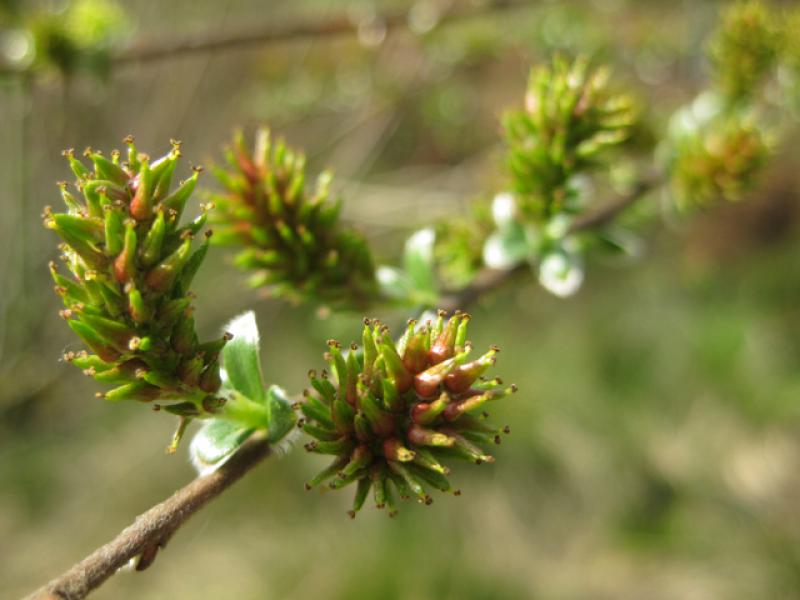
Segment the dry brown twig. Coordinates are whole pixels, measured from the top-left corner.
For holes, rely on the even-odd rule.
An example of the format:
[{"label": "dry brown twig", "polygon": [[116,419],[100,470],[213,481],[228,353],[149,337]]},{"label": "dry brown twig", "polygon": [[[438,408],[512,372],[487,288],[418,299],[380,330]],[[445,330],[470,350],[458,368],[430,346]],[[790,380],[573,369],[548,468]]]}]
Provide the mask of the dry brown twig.
[{"label": "dry brown twig", "polygon": [[78,600],[85,597],[133,559],[138,558],[135,570],[144,570],[154,561],[158,550],[164,546],[172,535],[194,514],[256,466],[270,454],[270,447],[264,438],[253,438],[243,445],[231,459],[214,472],[197,478],[165,500],[138,516],[130,526],[125,529],[110,542],[96,550],[83,560],[29,596],[27,600]]}]

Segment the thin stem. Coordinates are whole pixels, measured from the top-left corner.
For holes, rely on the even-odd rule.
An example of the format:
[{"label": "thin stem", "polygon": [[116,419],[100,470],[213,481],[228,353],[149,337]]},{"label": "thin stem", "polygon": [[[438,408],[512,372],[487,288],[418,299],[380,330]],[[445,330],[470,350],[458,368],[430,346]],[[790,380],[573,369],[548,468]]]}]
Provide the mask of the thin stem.
[{"label": "thin stem", "polygon": [[[142,43],[122,51],[111,57],[112,63],[119,64],[148,62],[190,54],[222,50],[239,49],[283,41],[309,38],[330,37],[358,32],[361,28],[375,26],[387,30],[409,27],[409,12],[404,10],[368,16],[361,22],[347,15],[338,15],[321,20],[291,23],[269,23],[252,29],[226,33],[209,33],[204,36],[162,40],[148,43]],[[493,11],[517,7],[532,6],[527,2],[516,0],[494,0],[478,6],[457,4],[439,17],[438,24],[481,16]]]},{"label": "thin stem", "polygon": [[199,477],[175,493],[169,498],[140,515],[114,539],[29,596],[27,600],[80,600],[104,582],[132,559],[140,556],[135,570],[145,570],[155,559],[158,549],[164,547],[171,536],[194,514],[224,491],[268,456],[271,451],[267,441],[262,438],[253,438],[243,445],[230,460],[213,473]]},{"label": "thin stem", "polygon": [[[439,307],[449,311],[467,308],[486,294],[509,283],[529,270],[527,263],[523,263],[507,270],[485,268],[480,271],[469,285],[461,289],[452,291],[441,298],[439,302]],[[628,207],[634,204],[661,183],[661,178],[654,176],[644,178],[637,182],[630,192],[606,204],[595,211],[582,215],[576,219],[569,228],[568,233],[573,234],[599,227],[610,222]]]},{"label": "thin stem", "polygon": [[[411,19],[408,10],[367,15],[360,21],[347,15],[339,15],[324,19],[290,23],[270,22],[261,26],[226,33],[210,32],[199,36],[171,38],[141,42],[112,54],[109,58],[111,65],[139,64],[206,52],[233,50],[293,40],[328,37],[357,33],[364,28],[375,27],[390,30],[409,27]],[[535,4],[524,0],[493,0],[483,4],[471,6],[467,3],[454,3],[454,7],[444,11],[438,18],[436,25],[484,16],[489,13],[502,10],[535,6]],[[18,74],[26,72],[13,66],[0,64],[0,74]]]}]

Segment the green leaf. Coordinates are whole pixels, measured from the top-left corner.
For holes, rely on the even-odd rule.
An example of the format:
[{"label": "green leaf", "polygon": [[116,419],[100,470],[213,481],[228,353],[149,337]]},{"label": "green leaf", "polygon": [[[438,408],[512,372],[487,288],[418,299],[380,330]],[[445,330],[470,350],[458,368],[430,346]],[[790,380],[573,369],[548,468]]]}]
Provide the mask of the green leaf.
[{"label": "green leaf", "polygon": [[546,290],[559,297],[567,297],[576,293],[581,286],[584,278],[584,274],[582,262],[580,255],[574,252],[569,252],[562,247],[551,250],[542,256],[539,266],[538,275],[539,282]]},{"label": "green leaf", "polygon": [[421,296],[436,296],[437,288],[434,260],[434,250],[435,234],[433,229],[427,228],[416,232],[406,240],[403,258],[404,268],[414,292]]},{"label": "green leaf", "polygon": [[383,265],[376,270],[376,276],[382,295],[395,300],[406,300],[410,297],[412,290],[410,283],[405,273],[396,268]]},{"label": "green leaf", "polygon": [[608,254],[633,258],[641,257],[643,251],[643,243],[641,239],[631,232],[626,230],[615,228],[597,232],[593,240],[600,250]]},{"label": "green leaf", "polygon": [[207,420],[195,435],[190,445],[189,450],[191,461],[200,475],[210,473],[223,464],[250,436],[255,430],[251,428],[243,428],[236,423],[220,419]]},{"label": "green leaf", "polygon": [[268,440],[273,443],[277,442],[287,435],[296,424],[296,416],[292,406],[293,403],[284,389],[276,385],[271,385],[267,392],[267,402],[270,419],[268,429]]},{"label": "green leaf", "polygon": [[502,228],[514,223],[515,218],[518,210],[514,196],[509,192],[497,193],[493,199],[491,208],[493,220],[498,228]]},{"label": "green leaf", "polygon": [[249,399],[262,404],[265,402],[265,388],[260,364],[259,347],[259,335],[254,313],[249,311],[237,317],[228,324],[226,330],[234,336],[225,346],[222,351],[223,365],[227,385],[236,390]]},{"label": "green leaf", "polygon": [[484,245],[483,252],[484,263],[490,268],[499,269],[509,269],[526,260],[531,252],[531,246],[524,228],[518,222],[510,222],[489,236]]}]

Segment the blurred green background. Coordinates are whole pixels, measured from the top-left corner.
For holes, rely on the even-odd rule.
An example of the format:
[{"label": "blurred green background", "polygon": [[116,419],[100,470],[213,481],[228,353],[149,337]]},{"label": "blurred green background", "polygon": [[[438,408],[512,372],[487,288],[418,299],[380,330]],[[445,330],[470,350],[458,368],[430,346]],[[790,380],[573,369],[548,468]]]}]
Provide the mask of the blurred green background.
[{"label": "blurred green background", "polygon": [[[478,348],[496,342],[503,348],[496,372],[522,389],[493,414],[513,427],[491,465],[455,471],[462,497],[439,496],[430,508],[405,503],[395,521],[368,507],[352,522],[345,516],[351,493],[306,493],[302,485],[326,460],[300,451],[267,462],[195,517],[173,540],[148,572],[115,576],[94,598],[391,599],[800,599],[800,292],[796,139],[787,141],[749,202],[643,231],[646,251],[640,261],[590,263],[585,288],[569,301],[551,298],[531,281],[497,293],[475,307],[472,334]],[[181,139],[189,163],[213,161],[236,124],[250,130],[263,120],[307,152],[313,170],[333,166],[349,219],[369,236],[381,261],[393,261],[410,229],[463,211],[467,201],[504,185],[498,118],[505,108],[521,104],[528,67],[556,51],[593,53],[614,65],[616,81],[635,90],[656,126],[700,88],[709,73],[703,47],[723,2],[614,0],[533,2],[436,27],[440,4],[427,0],[414,3],[232,0],[160,3],[127,1],[120,33],[138,42],[346,15],[360,25],[358,33],[194,54],[63,77],[46,69],[33,80],[11,77],[0,80],[0,547],[0,598],[22,596],[72,564],[194,476],[184,454],[164,456],[174,423],[137,405],[107,405],[93,397],[97,386],[60,360],[62,351],[79,347],[58,314],[46,263],[56,256],[56,238],[40,226],[42,208],[60,201],[54,181],[72,178],[59,152],[66,147],[114,148],[130,132],[141,149],[155,154],[168,150],[169,137]],[[348,340],[358,332],[359,315],[320,316],[309,306],[290,307],[248,290],[223,249],[215,251],[196,282],[200,334],[211,335],[244,308],[256,308],[267,380],[299,392],[310,367],[321,367],[326,338]],[[410,9],[412,27],[385,32],[375,13]],[[8,15],[67,3],[4,3]],[[380,314],[385,321],[400,323],[408,314]]]}]

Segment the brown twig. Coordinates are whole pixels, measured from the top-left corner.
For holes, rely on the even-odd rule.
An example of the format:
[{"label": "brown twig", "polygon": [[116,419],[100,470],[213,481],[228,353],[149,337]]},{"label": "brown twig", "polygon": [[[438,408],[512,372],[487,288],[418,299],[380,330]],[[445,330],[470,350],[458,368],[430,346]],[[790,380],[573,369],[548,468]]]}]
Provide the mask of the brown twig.
[{"label": "brown twig", "polygon": [[[139,64],[194,54],[225,50],[241,49],[286,41],[338,36],[357,33],[364,28],[374,27],[387,31],[409,27],[410,13],[404,10],[371,15],[366,13],[363,18],[339,15],[319,20],[288,22],[270,22],[265,24],[231,32],[209,32],[198,36],[174,37],[155,40],[145,40],[111,54],[109,60],[112,65]],[[534,6],[529,0],[493,0],[484,3],[474,4],[463,2],[454,2],[450,8],[443,7],[440,15],[431,15],[436,26],[482,16],[495,11]],[[0,74],[21,74],[28,70],[0,64]]]},{"label": "brown twig", "polygon": [[134,558],[140,557],[136,569],[143,570],[152,563],[159,548],[163,547],[176,530],[205,505],[219,495],[269,455],[270,447],[263,438],[254,438],[244,444],[230,460],[213,473],[199,477],[178,491],[169,498],[140,515],[112,541],[96,550],[82,561],[29,596],[26,600],[78,600],[84,598]]},{"label": "brown twig", "polygon": [[[529,270],[527,263],[523,263],[507,270],[502,270],[487,268],[481,270],[470,284],[464,288],[447,293],[439,300],[439,307],[451,312],[457,309],[466,309],[484,295],[505,285]],[[650,176],[642,179],[626,194],[608,203],[596,210],[580,216],[574,220],[568,230],[568,234],[573,234],[599,227],[607,224],[627,208],[635,203],[660,184],[660,179],[656,176]]]},{"label": "brown twig", "polygon": [[[247,30],[225,33],[209,33],[203,36],[143,42],[121,51],[112,57],[113,64],[139,63],[201,52],[244,48],[282,41],[335,36],[356,33],[362,28],[369,27],[383,28],[387,31],[392,29],[409,27],[409,12],[404,10],[366,16],[361,20],[344,15],[327,18],[323,20],[289,23],[270,23]],[[494,0],[482,4],[454,3],[452,7],[443,11],[436,21],[437,25],[469,18],[482,16],[489,12],[533,5],[525,0]]]}]

